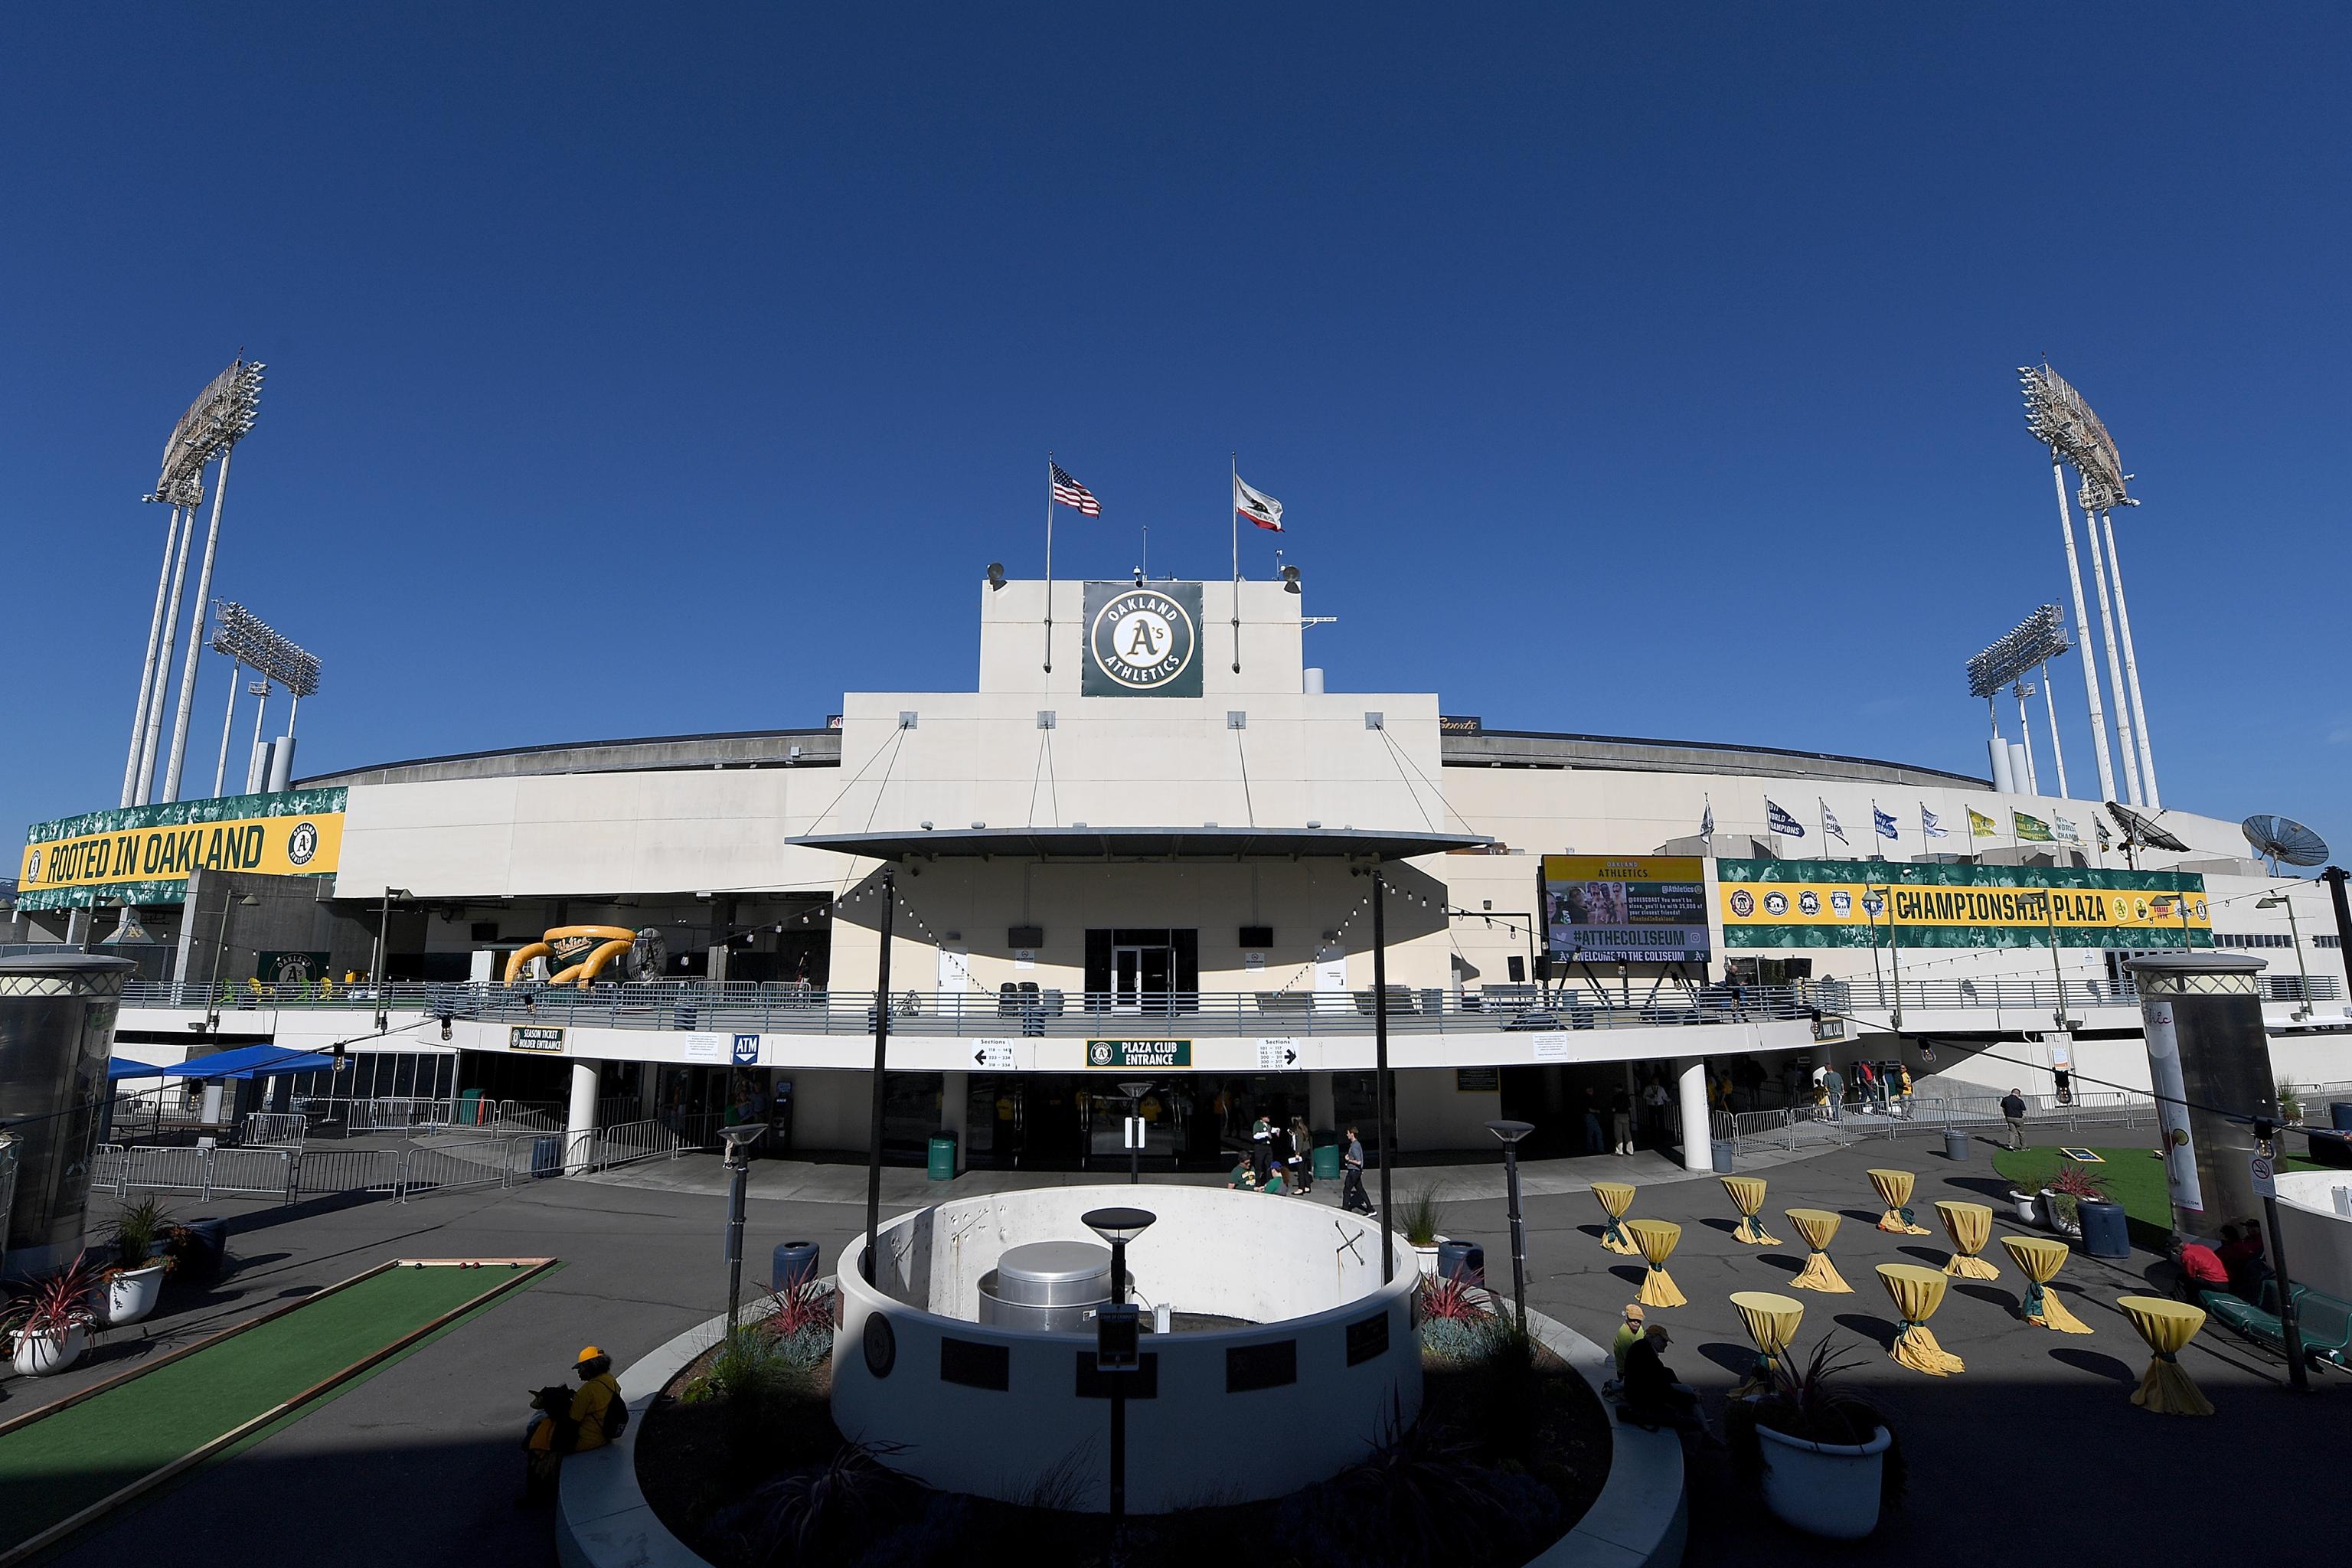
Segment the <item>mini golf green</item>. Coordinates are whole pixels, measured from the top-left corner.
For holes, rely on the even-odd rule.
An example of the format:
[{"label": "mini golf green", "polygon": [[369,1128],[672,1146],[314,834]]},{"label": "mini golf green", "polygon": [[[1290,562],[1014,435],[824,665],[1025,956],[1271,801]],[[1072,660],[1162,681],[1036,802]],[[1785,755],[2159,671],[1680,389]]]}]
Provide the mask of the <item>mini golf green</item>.
[{"label": "mini golf green", "polygon": [[394,1265],[320,1294],[254,1325],[105,1387],[56,1412],[0,1433],[0,1562],[15,1556],[15,1549],[124,1489],[367,1362],[480,1298],[534,1277],[544,1265],[498,1260],[477,1267]]},{"label": "mini golf green", "polygon": [[[2164,1164],[2147,1145],[2129,1148],[2093,1148],[2105,1163],[2077,1167],[2101,1184],[2108,1197],[2124,1206],[2136,1243],[2160,1250],[2172,1227],[2172,1213]],[[2061,1167],[2072,1164],[2056,1148],[2035,1146],[2020,1151],[1998,1150],[1992,1157],[1997,1173],[2030,1192],[2051,1184]],[[2284,1158],[2280,1169],[2296,1170],[2323,1168],[2298,1155]]]}]

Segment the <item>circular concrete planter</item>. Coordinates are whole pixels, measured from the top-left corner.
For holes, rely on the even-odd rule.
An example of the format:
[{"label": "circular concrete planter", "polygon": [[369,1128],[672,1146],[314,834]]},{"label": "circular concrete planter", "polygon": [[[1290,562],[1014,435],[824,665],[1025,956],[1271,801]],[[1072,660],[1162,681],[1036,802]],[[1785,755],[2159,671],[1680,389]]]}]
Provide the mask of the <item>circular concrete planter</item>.
[{"label": "circular concrete planter", "polygon": [[1773,1516],[1799,1530],[1830,1539],[1856,1540],[1868,1536],[1877,1526],[1881,1505],[1884,1456],[1893,1439],[1889,1431],[1882,1426],[1866,1446],[1826,1445],[1788,1436],[1759,1424],[1755,1429],[1763,1449],[1762,1493]]}]

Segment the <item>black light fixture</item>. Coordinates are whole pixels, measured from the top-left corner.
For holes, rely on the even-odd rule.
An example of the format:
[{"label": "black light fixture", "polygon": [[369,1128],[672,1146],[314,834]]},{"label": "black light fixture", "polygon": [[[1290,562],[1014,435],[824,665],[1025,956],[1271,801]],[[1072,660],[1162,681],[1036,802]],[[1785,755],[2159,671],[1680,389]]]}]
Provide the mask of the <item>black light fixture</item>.
[{"label": "black light fixture", "polygon": [[730,1271],[730,1289],[727,1314],[728,1331],[731,1335],[737,1325],[742,1257],[750,1146],[767,1131],[765,1123],[753,1122],[722,1129],[720,1135],[725,1144],[723,1158],[725,1167],[731,1174],[725,1251]]},{"label": "black light fixture", "polygon": [[1280,574],[1285,592],[1297,595],[1302,592],[1300,573],[1298,568],[1294,565],[1284,565]]},{"label": "black light fixture", "polygon": [[1139,1309],[1127,1300],[1125,1251],[1127,1243],[1156,1222],[1156,1215],[1138,1208],[1119,1206],[1092,1210],[1081,1215],[1081,1221],[1111,1246],[1112,1303],[1097,1311],[1097,1373],[1110,1378],[1109,1514],[1112,1533],[1111,1562],[1124,1563],[1125,1469],[1125,1406],[1128,1378],[1140,1370]]},{"label": "black light fixture", "polygon": [[986,577],[989,587],[993,591],[1001,590],[1006,584],[1004,569],[1001,562],[991,562],[986,569]]},{"label": "black light fixture", "polygon": [[1505,1147],[1515,1300],[1518,1331],[1523,1336],[1526,1331],[1525,1275],[1525,1237],[1517,1157],[1517,1144],[1535,1131],[1531,1123],[1512,1120],[1499,1120],[1486,1122],[1487,1129]]}]

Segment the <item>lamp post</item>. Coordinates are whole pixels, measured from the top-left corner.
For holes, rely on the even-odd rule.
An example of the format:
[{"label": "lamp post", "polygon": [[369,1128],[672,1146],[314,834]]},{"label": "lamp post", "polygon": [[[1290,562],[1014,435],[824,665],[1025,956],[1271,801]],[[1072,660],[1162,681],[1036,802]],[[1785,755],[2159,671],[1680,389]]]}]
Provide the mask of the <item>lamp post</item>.
[{"label": "lamp post", "polygon": [[1149,1081],[1122,1082],[1119,1087],[1129,1101],[1127,1133],[1130,1161],[1130,1184],[1139,1184],[1139,1160],[1143,1141],[1140,1110],[1140,1100],[1152,1087]]},{"label": "lamp post", "polygon": [[1391,1126],[1392,1093],[1388,1052],[1384,911],[1386,889],[1382,871],[1376,862],[1370,873],[1372,884],[1376,1108],[1380,1134],[1381,1257],[1383,1284],[1393,1280],[1392,1185],[1391,1172],[1395,1150]]},{"label": "lamp post", "polygon": [[380,1036],[388,1030],[388,995],[384,971],[389,956],[389,910],[391,901],[396,897],[406,900],[415,896],[407,889],[385,886],[381,905],[379,930],[372,959],[370,979],[373,990],[375,1005],[375,1029]]},{"label": "lamp post", "polygon": [[721,1135],[725,1144],[723,1161],[731,1176],[725,1252],[729,1268],[728,1331],[731,1335],[738,1321],[749,1163],[749,1148],[767,1131],[764,1123],[752,1123],[725,1128]]},{"label": "lamp post", "polygon": [[223,905],[221,924],[215,934],[215,949],[207,991],[207,1016],[205,1027],[207,1034],[217,1034],[219,1026],[221,966],[235,907],[257,907],[261,900],[250,892],[240,893],[232,889],[226,890]]},{"label": "lamp post", "polygon": [[1518,1331],[1523,1335],[1527,1332],[1525,1289],[1525,1239],[1517,1156],[1517,1144],[1534,1131],[1533,1125],[1521,1121],[1501,1120],[1486,1122],[1487,1130],[1496,1137],[1505,1149],[1515,1300]]},{"label": "lamp post", "polygon": [[879,948],[875,1001],[874,1059],[872,1071],[866,1241],[860,1269],[865,1281],[871,1286],[876,1277],[881,1175],[881,1154],[885,1123],[885,1071],[889,1017],[890,965],[895,898],[895,867],[885,866],[878,882],[883,903],[879,919]]},{"label": "lamp post", "polygon": [[1125,1411],[1127,1379],[1140,1369],[1139,1311],[1127,1299],[1126,1244],[1157,1221],[1153,1213],[1131,1207],[1109,1207],[1085,1212],[1080,1220],[1111,1246],[1112,1304],[1097,1312],[1097,1373],[1109,1378],[1110,1421],[1108,1461],[1108,1500],[1112,1539],[1110,1560],[1115,1568],[1124,1563],[1125,1473]]},{"label": "lamp post", "polygon": [[2284,908],[2290,922],[2291,941],[2295,950],[2299,979],[2299,1005],[2291,1016],[2292,1021],[2303,1021],[2312,1016],[2311,994],[2307,971],[2300,942],[2298,925],[2290,896],[2283,891],[2266,897],[2257,901],[2257,909]]}]

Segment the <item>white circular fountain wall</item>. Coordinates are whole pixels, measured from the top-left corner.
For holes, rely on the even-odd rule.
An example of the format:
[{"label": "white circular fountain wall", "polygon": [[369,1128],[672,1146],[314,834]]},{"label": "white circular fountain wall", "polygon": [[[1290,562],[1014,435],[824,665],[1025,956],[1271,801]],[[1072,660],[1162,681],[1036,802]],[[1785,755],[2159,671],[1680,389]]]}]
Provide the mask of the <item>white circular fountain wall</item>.
[{"label": "white circular fountain wall", "polygon": [[1108,1378],[1093,1371],[1094,1333],[1048,1333],[979,1323],[979,1282],[1009,1247],[1048,1239],[1094,1240],[1079,1216],[1094,1208],[1135,1205],[1158,1220],[1126,1249],[1139,1303],[1245,1321],[1249,1326],[1143,1336],[1144,1371],[1127,1376],[1127,1502],[1133,1513],[1276,1497],[1334,1475],[1418,1415],[1423,1391],[1411,1295],[1419,1277],[1413,1251],[1398,1237],[1390,1282],[1381,1280],[1379,1225],[1303,1200],[1212,1188],[1122,1185],[1044,1189],[940,1203],[883,1225],[876,1285],[864,1282],[860,1247],[844,1256],[839,1279],[842,1320],[833,1355],[833,1417],[849,1439],[902,1446],[884,1461],[937,1489],[1024,1501],[1056,1473],[1075,1482],[1073,1507],[1108,1509]]}]

